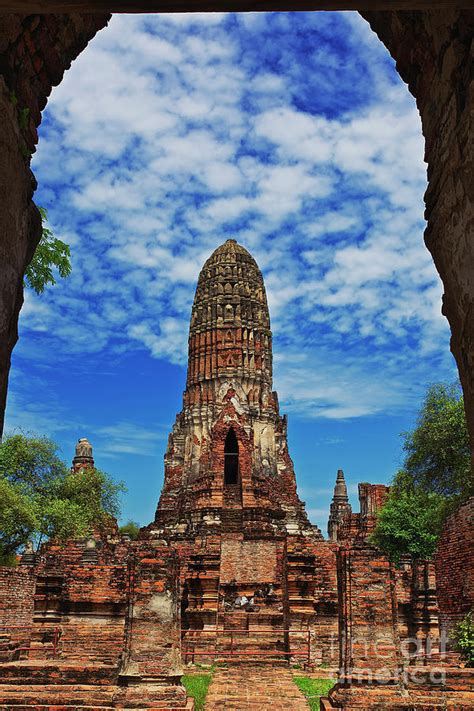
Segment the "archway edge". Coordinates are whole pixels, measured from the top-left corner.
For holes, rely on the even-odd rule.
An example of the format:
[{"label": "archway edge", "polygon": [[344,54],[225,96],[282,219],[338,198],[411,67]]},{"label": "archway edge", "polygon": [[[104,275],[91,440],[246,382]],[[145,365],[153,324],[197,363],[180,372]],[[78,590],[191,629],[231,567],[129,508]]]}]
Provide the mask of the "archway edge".
[{"label": "archway edge", "polygon": [[[472,3],[467,0],[399,0],[29,0],[28,5],[29,13],[150,13],[187,12],[289,11],[314,10],[348,10],[357,11],[374,10],[395,11],[399,10],[472,9]],[[25,4],[23,0],[0,0],[0,13],[24,13]]]}]

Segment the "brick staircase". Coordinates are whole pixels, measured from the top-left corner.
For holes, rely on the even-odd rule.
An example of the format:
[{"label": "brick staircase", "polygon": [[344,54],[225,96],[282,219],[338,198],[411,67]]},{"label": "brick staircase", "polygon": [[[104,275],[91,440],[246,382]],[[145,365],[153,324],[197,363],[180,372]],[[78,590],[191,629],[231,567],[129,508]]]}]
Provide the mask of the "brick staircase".
[{"label": "brick staircase", "polygon": [[184,689],[175,683],[165,678],[158,678],[155,683],[138,683],[131,687],[117,685],[118,668],[97,664],[80,664],[59,660],[55,663],[38,660],[34,662],[19,662],[2,665],[0,680],[0,711],[111,711],[116,709],[157,710],[186,709],[190,711],[193,707],[192,700],[187,701]]},{"label": "brick staircase", "polygon": [[43,660],[56,658],[58,655],[59,626],[55,624],[46,624],[44,625],[34,625],[28,628],[0,628],[0,662],[5,663],[21,660],[39,659]]},{"label": "brick staircase", "polygon": [[278,662],[288,664],[288,641],[284,630],[283,615],[278,613],[265,613],[261,615],[257,612],[246,612],[242,610],[236,610],[219,614],[219,628],[212,627],[202,630],[188,630],[184,633],[182,641],[182,651],[184,661],[216,661],[235,662],[250,661],[273,664]]},{"label": "brick staircase", "polygon": [[189,560],[184,578],[184,583],[187,587],[187,604],[182,616],[182,628],[199,629],[215,625],[216,616],[218,607],[220,557],[218,551],[208,552],[202,555],[192,555]]},{"label": "brick staircase", "polygon": [[279,666],[252,664],[232,665],[226,668],[217,668],[214,673],[206,701],[206,711],[219,711],[223,709],[231,711],[308,711],[309,707],[307,702],[301,691],[296,687],[289,669]]},{"label": "brick staircase", "polygon": [[218,658],[224,661],[243,661],[251,659],[267,663],[287,660],[287,651],[282,614],[269,615],[264,613],[235,610],[219,615]]},{"label": "brick staircase", "polygon": [[193,699],[179,700],[175,697],[176,686],[160,686],[159,692],[154,693],[152,688],[148,685],[140,685],[131,690],[113,686],[104,686],[73,684],[49,684],[27,688],[4,684],[0,684],[0,711],[78,711],[111,711],[127,709],[145,710],[174,711],[178,709],[190,711],[194,708]]},{"label": "brick staircase", "polygon": [[[288,542],[287,557],[287,588],[289,617],[291,621],[291,650],[295,655],[295,660],[304,659],[304,652],[310,647],[310,662],[315,668],[322,664],[331,668],[337,667],[339,662],[337,597],[336,592],[336,583],[329,585],[325,576],[323,560],[318,560],[313,549],[307,542],[296,538]],[[329,588],[330,592],[323,595],[321,593]],[[308,629],[313,632],[308,640]]]}]

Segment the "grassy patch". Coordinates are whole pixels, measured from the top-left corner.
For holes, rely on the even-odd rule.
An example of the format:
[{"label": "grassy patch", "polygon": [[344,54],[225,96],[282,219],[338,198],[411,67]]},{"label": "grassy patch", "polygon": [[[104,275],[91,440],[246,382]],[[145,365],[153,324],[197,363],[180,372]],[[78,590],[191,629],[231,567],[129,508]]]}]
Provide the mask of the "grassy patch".
[{"label": "grassy patch", "polygon": [[212,678],[212,673],[204,673],[202,674],[185,674],[182,678],[182,682],[186,689],[188,696],[194,697],[195,705],[195,711],[203,711],[206,697],[209,685]]},{"label": "grassy patch", "polygon": [[332,679],[317,679],[301,676],[294,676],[293,679],[296,684],[306,697],[310,706],[311,711],[319,711],[319,700],[321,696],[326,696],[329,690],[333,687],[336,682]]}]

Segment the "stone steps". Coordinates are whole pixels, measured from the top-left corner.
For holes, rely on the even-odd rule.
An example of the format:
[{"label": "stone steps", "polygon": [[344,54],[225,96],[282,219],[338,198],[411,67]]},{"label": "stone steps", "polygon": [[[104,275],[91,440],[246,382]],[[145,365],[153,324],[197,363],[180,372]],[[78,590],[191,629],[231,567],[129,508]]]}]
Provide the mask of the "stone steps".
[{"label": "stone steps", "polygon": [[111,666],[96,664],[92,665],[55,663],[36,660],[37,661],[24,661],[1,664],[0,687],[0,692],[4,684],[27,685],[47,684],[48,680],[57,679],[63,683],[92,683],[96,685],[109,685],[115,683],[118,675],[117,666]]},{"label": "stone steps", "polygon": [[113,698],[117,687],[74,684],[56,684],[34,685],[30,686],[3,684],[0,687],[0,707],[5,706],[47,706],[62,705],[75,706],[92,706],[113,707]]},{"label": "stone steps", "polygon": [[[122,707],[100,706],[76,705],[61,704],[61,706],[53,705],[25,705],[21,704],[21,711],[177,711],[177,707],[172,707],[168,705],[162,706],[146,707],[138,708]],[[17,705],[0,705],[0,711],[19,711]],[[178,707],[183,711],[194,711],[194,700],[189,698],[186,707]]]},{"label": "stone steps", "polygon": [[182,652],[184,660],[197,659],[205,657],[234,662],[245,661],[250,659],[270,663],[287,660],[288,651],[285,642],[285,634],[283,630],[283,617],[281,613],[265,616],[259,627],[258,623],[260,612],[247,612],[240,610],[228,611],[219,617],[219,625],[217,637],[214,630],[209,630],[201,634],[199,630],[188,631],[182,639]]},{"label": "stone steps", "polygon": [[101,664],[105,663],[112,664],[117,663],[121,653],[124,632],[123,623],[118,625],[103,625],[99,624],[79,625],[71,625],[41,624],[37,623],[27,630],[0,633],[0,662],[6,663],[18,660],[50,660],[60,658],[66,658],[80,662],[86,659],[91,662]]},{"label": "stone steps", "polygon": [[302,692],[296,687],[289,669],[281,666],[257,665],[252,663],[248,665],[242,664],[224,668],[216,668],[209,688],[205,707],[206,711],[259,711],[308,711],[308,704]]},{"label": "stone steps", "polygon": [[408,694],[403,694],[399,688],[392,686],[383,687],[369,686],[354,686],[345,688],[338,685],[329,693],[329,699],[322,699],[321,711],[327,711],[337,708],[347,711],[361,711],[361,709],[375,711],[467,711],[467,709],[474,709],[474,693],[465,691],[449,691],[437,690],[433,687],[429,690],[410,689]]},{"label": "stone steps", "polygon": [[2,684],[0,688],[0,711],[24,711],[28,710],[43,711],[50,709],[56,711],[69,710],[73,711],[99,709],[120,709],[120,711],[146,711],[186,709],[192,709],[193,705],[185,697],[183,689],[178,694],[176,685],[164,685],[142,684],[131,687],[119,687],[115,685],[102,686],[78,684],[56,684],[34,685],[30,688],[18,685]]}]

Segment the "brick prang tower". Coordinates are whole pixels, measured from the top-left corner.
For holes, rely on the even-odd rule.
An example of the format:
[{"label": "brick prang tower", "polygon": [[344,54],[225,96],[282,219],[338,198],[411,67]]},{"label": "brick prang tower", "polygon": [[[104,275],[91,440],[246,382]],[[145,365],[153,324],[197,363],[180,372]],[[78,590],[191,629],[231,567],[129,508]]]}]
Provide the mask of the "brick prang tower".
[{"label": "brick prang tower", "polygon": [[300,533],[321,538],[320,532],[310,524],[297,493],[293,464],[288,452],[286,416],[280,416],[277,394],[272,391],[272,333],[263,277],[253,257],[232,238],[213,251],[200,273],[191,315],[187,380],[182,412],[177,416],[165,457],[165,480],[153,527],[155,534],[169,538],[187,538],[206,532],[239,532],[250,538]]}]

